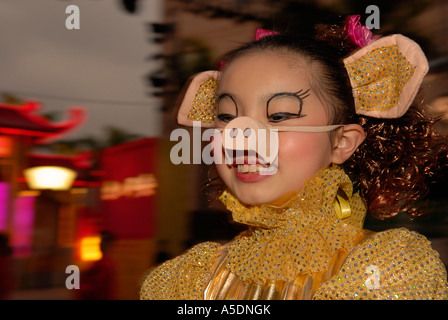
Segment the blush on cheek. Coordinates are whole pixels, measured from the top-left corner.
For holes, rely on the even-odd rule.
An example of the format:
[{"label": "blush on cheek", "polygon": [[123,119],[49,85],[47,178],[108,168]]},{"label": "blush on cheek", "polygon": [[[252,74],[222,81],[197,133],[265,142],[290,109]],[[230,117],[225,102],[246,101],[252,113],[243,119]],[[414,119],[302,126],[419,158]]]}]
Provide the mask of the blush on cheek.
[{"label": "blush on cheek", "polygon": [[330,139],[326,133],[313,133],[291,132],[286,132],[279,137],[279,170],[285,169],[292,170],[309,170],[313,171],[318,170],[331,163],[331,146]]}]

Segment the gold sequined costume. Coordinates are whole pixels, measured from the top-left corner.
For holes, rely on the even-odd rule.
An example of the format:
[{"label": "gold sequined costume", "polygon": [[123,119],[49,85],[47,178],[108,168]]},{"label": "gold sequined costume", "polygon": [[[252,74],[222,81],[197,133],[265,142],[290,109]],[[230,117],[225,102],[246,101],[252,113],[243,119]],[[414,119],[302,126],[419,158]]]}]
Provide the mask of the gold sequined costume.
[{"label": "gold sequined costume", "polygon": [[[448,299],[448,291],[446,270],[437,252],[432,249],[429,241],[422,235],[402,228],[376,233],[363,229],[366,210],[364,202],[358,194],[352,194],[352,182],[339,166],[332,166],[318,172],[314,178],[307,181],[301,192],[280,207],[268,205],[254,206],[245,206],[229,192],[224,192],[220,199],[231,212],[234,220],[249,225],[249,229],[225,245],[211,242],[201,243],[175,259],[170,260],[151,270],[145,278],[140,293],[141,299],[360,299]],[[338,194],[345,194],[350,212],[343,216],[339,215],[335,201]]]}]

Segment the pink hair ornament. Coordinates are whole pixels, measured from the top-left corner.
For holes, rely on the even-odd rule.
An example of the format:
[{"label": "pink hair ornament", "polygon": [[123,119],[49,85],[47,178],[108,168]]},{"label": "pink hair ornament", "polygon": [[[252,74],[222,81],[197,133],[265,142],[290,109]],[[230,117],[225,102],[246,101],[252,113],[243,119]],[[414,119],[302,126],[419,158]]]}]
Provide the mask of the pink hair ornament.
[{"label": "pink hair ornament", "polygon": [[380,35],[373,35],[369,28],[363,25],[359,22],[360,18],[360,15],[351,15],[346,18],[345,25],[346,31],[351,40],[359,47],[363,47],[370,44],[375,41],[381,37]]},{"label": "pink hair ornament", "polygon": [[263,38],[267,36],[275,35],[279,34],[278,32],[270,30],[258,28],[255,33],[255,40],[258,41]]}]

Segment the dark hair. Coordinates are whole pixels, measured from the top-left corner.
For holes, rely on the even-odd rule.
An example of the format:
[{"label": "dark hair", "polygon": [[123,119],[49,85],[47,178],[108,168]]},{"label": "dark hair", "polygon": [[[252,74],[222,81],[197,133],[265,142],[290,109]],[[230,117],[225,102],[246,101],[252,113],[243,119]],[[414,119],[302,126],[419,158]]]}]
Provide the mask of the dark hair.
[{"label": "dark hair", "polygon": [[398,119],[377,119],[356,115],[353,96],[347,72],[341,60],[357,47],[347,38],[341,27],[320,25],[316,29],[316,34],[311,37],[300,37],[289,34],[282,34],[267,36],[257,41],[250,42],[224,56],[224,62],[229,63],[237,57],[256,50],[263,51],[278,51],[295,54],[306,62],[312,69],[312,88],[323,102],[331,111],[330,124],[359,123],[365,131],[367,137],[351,158],[343,164],[343,168],[352,179],[354,184],[366,201],[369,213],[377,219],[387,219],[402,211],[410,215],[419,215],[424,213],[416,209],[415,202],[427,194],[430,180],[441,173],[446,165],[448,145],[445,139],[434,132],[435,120],[426,116],[418,104],[414,103],[406,114]]}]

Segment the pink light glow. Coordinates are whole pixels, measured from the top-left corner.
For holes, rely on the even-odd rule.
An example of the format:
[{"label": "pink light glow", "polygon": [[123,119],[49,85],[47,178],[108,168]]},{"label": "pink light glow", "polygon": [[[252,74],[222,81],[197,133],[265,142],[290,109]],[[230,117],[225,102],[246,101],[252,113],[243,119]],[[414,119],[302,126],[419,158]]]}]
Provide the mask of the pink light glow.
[{"label": "pink light glow", "polygon": [[34,210],[35,196],[20,196],[15,199],[15,207],[13,218],[13,222],[12,245],[14,249],[14,257],[25,257],[31,255],[32,238],[32,234],[34,219]]},{"label": "pink light glow", "polygon": [[9,184],[5,182],[0,182],[0,231],[4,231],[7,230],[8,225],[8,214],[9,194]]}]

